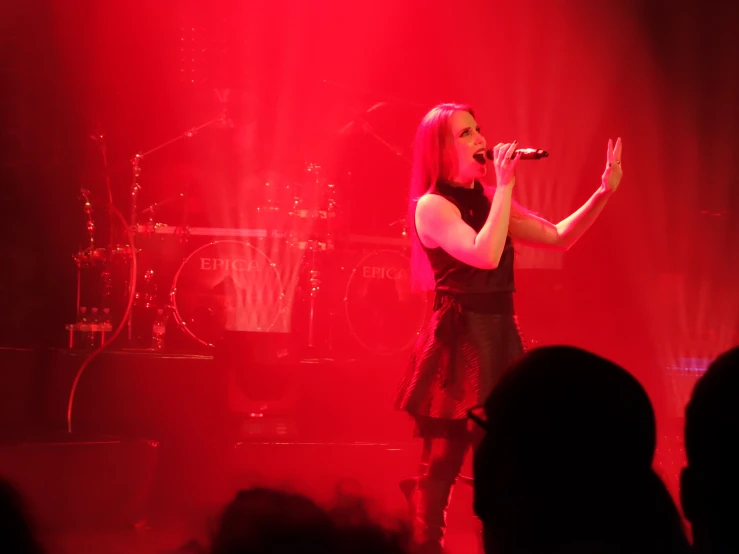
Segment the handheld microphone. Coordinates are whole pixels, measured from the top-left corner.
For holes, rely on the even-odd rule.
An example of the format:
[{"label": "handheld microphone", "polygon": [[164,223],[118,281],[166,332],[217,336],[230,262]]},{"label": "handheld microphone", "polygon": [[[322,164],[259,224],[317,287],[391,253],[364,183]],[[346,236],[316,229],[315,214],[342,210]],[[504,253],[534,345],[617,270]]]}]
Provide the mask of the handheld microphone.
[{"label": "handheld microphone", "polygon": [[[510,159],[514,159],[517,154],[521,154],[520,160],[536,160],[550,156],[548,152],[540,149],[528,148],[516,149]],[[494,160],[494,153],[492,149],[485,150],[485,157],[490,160]],[[473,157],[480,163],[485,163],[485,160],[480,152]]]}]

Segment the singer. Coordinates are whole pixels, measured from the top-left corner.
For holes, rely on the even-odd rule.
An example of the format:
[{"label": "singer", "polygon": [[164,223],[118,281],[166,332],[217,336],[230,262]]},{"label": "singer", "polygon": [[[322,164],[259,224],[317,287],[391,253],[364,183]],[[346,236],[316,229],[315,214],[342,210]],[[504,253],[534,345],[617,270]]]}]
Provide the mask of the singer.
[{"label": "singer", "polygon": [[470,107],[456,104],[440,104],[429,111],[421,121],[415,139],[408,221],[412,229],[412,279],[416,289],[435,290],[434,313],[421,331],[397,397],[396,408],[408,412],[416,422],[416,435],[424,440],[419,476],[400,483],[412,509],[416,553],[438,553],[442,551],[447,505],[467,452],[478,443],[476,426],[467,427],[467,411],[483,404],[503,372],[524,350],[514,308],[514,241],[546,248],[569,249],[593,223],[621,182],[621,140],[608,141],[607,164],[597,191],[576,212],[554,225],[513,202],[512,194],[516,182],[515,169],[521,158],[517,142],[497,144],[492,150],[496,187],[486,190],[480,182],[487,172],[485,161],[486,143]]}]

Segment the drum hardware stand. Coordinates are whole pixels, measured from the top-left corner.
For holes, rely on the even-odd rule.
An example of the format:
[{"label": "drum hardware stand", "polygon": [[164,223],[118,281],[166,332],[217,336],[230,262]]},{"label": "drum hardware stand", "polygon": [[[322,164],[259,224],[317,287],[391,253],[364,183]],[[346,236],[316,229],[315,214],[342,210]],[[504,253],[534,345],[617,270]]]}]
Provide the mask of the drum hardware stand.
[{"label": "drum hardware stand", "polygon": [[114,241],[113,220],[113,209],[114,205],[111,181],[107,155],[107,148],[105,140],[105,133],[99,131],[89,136],[98,146],[100,148],[105,176],[106,189],[108,200],[109,232],[108,253],[108,262],[112,261],[112,250]]},{"label": "drum hardware stand", "polygon": [[426,109],[424,104],[393,96],[384,94],[380,94],[378,90],[372,90],[357,86],[326,79],[322,79],[323,84],[332,86],[341,89],[355,93],[359,93],[363,95],[377,96],[381,96],[385,98],[390,102],[397,104],[414,107],[422,109]]},{"label": "drum hardware stand", "polygon": [[[90,198],[91,192],[84,188],[80,189],[81,196],[84,201],[84,211],[87,221],[87,230],[89,237],[89,246],[85,249],[81,250],[73,257],[77,266],[76,323],[66,325],[69,335],[69,348],[74,347],[74,336],[75,332],[101,333],[101,344],[105,343],[105,333],[112,331],[112,325],[109,319],[109,308],[107,304],[111,293],[112,284],[109,266],[113,263],[114,241],[113,216],[114,210],[110,172],[107,155],[107,149],[104,132],[97,130],[90,135],[90,139],[98,145],[102,157],[108,203],[109,225],[109,241],[106,249],[101,249],[105,256],[99,255],[95,247],[95,225],[92,214],[93,210]],[[97,262],[101,263],[102,269],[100,277],[102,286],[100,301],[103,314],[102,322],[96,321],[88,322],[83,314],[81,305],[82,297],[82,267],[92,267]],[[96,312],[98,308],[92,308],[91,313]]]},{"label": "drum hardware stand", "polygon": [[94,255],[94,247],[95,243],[94,234],[95,225],[92,216],[92,206],[90,200],[90,191],[81,187],[80,193],[84,202],[83,208],[87,221],[87,230],[89,237],[89,245],[87,249],[87,255],[85,249],[78,252],[74,257],[77,267],[77,280],[76,303],[76,316],[78,321],[80,316],[81,292],[81,268],[84,262],[91,263]]},{"label": "drum hardware stand", "polygon": [[89,237],[89,250],[91,254],[94,250],[94,242],[95,244],[94,233],[95,225],[92,216],[92,207],[90,199],[90,191],[83,188],[80,191],[81,195],[85,202],[84,203],[83,209],[87,219],[87,230]]},{"label": "drum hardware stand", "polygon": [[[337,205],[335,186],[328,182],[325,193],[327,226],[325,236],[315,237],[307,241],[307,248],[310,252],[311,257],[308,283],[310,287],[310,296],[307,345],[309,349],[315,349],[315,322],[316,302],[320,292],[321,284],[321,273],[318,268],[317,259],[317,253],[323,251],[331,249],[333,242],[333,230],[332,226],[334,213]],[[318,191],[322,190],[321,181],[321,167],[310,163],[307,171],[313,175],[314,183],[313,191]],[[330,331],[328,341],[327,349],[332,350]],[[320,214],[320,209],[315,212]],[[298,201],[296,197],[296,207]]]},{"label": "drum hardware stand", "polygon": [[308,330],[308,347],[312,349],[314,346],[315,308],[316,298],[319,292],[321,283],[320,280],[320,273],[316,267],[316,251],[321,248],[317,241],[311,241],[310,249],[311,255],[311,267],[309,271],[310,299]]},{"label": "drum hardware stand", "polygon": [[403,154],[402,150],[394,146],[377,134],[369,123],[361,117],[357,117],[357,121],[359,122],[361,131],[367,133],[378,141],[397,157],[405,161],[410,165],[412,163],[410,159]]},{"label": "drum hardware stand", "polygon": [[[390,102],[383,101],[377,102],[367,109],[356,113],[351,121],[343,127],[337,131],[337,134],[344,134],[356,123],[360,132],[366,133],[373,137],[390,151],[397,157],[402,159],[410,165],[411,161],[407,156],[403,154],[402,150],[394,146],[375,132],[373,128],[364,117],[376,110],[387,106],[391,103],[405,105],[421,107],[421,105],[416,103],[396,98],[389,96],[385,96]],[[374,96],[380,96],[375,92],[350,85],[324,79],[322,83],[347,90],[352,90],[366,94],[370,94]]]},{"label": "drum hardware stand", "polygon": [[[139,181],[141,170],[139,163],[144,157],[140,154],[136,154],[132,160],[133,179],[131,191],[131,220],[130,225],[133,232],[132,236],[135,242],[135,235],[137,220],[136,216],[138,195],[141,189]],[[130,344],[133,339],[133,313],[131,313],[128,318],[127,325],[127,337]],[[130,246],[132,250],[135,248],[135,244],[131,244]],[[130,291],[133,295],[137,294],[137,291]]]},{"label": "drum hardware stand", "polygon": [[[175,143],[186,138],[191,138],[196,134],[203,129],[219,123],[228,124],[227,115],[224,111],[222,115],[190,129],[183,133],[143,153],[137,153],[131,160],[133,178],[131,188],[131,216],[130,225],[132,232],[132,236],[135,242],[137,227],[137,206],[138,196],[141,189],[140,182],[141,170],[141,162],[150,155]],[[133,340],[133,319],[132,314],[127,323],[127,333],[129,342]],[[151,210],[152,214],[151,217],[153,222],[153,213],[156,208],[167,201],[153,205],[145,211]],[[135,244],[130,244],[131,250],[135,249]],[[132,294],[137,294],[137,291],[132,291]]]},{"label": "drum hardware stand", "polygon": [[142,215],[149,213],[149,223],[152,227],[155,225],[154,220],[155,215],[161,207],[180,199],[184,198],[184,193],[180,193],[162,201],[154,203],[142,211]]},{"label": "drum hardware stand", "polygon": [[[110,273],[104,258],[96,256],[94,231],[95,225],[92,215],[93,210],[90,198],[90,191],[81,187],[80,193],[84,203],[83,208],[87,221],[86,227],[89,237],[89,245],[86,249],[82,249],[73,256],[77,266],[76,303],[76,322],[65,326],[69,334],[68,345],[70,349],[75,347],[75,333],[81,332],[92,335],[100,332],[101,345],[105,343],[105,334],[112,331],[112,324],[105,319],[101,321],[87,321],[86,306],[84,312],[81,306],[81,292],[82,270],[83,266],[92,266],[98,258],[103,264],[103,271],[101,275],[103,282],[103,292],[101,300],[110,294]],[[97,308],[92,308],[91,313],[94,318]],[[103,310],[107,317],[109,311]]]},{"label": "drum hardware stand", "polygon": [[389,224],[390,228],[396,225],[400,225],[400,233],[402,237],[406,238],[408,235],[408,223],[406,218],[401,218]]},{"label": "drum hardware stand", "polygon": [[[225,114],[188,130],[188,131],[157,146],[144,153],[137,153],[131,160],[133,171],[133,180],[131,190],[131,197],[132,201],[131,212],[131,225],[134,231],[137,223],[137,219],[136,215],[137,209],[137,200],[141,187],[139,182],[141,173],[141,161],[156,152],[167,147],[172,144],[186,138],[191,138],[201,130],[217,123],[227,123]],[[155,208],[167,202],[179,197],[184,197],[184,193],[180,195],[151,206],[147,211]]]}]

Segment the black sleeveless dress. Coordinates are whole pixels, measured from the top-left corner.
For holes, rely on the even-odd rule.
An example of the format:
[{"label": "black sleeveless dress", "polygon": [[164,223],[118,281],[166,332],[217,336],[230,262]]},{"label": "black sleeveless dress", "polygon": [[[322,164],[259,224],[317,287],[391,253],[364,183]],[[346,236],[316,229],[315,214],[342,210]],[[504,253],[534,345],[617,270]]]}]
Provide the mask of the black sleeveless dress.
[{"label": "black sleeveless dress", "polygon": [[[434,274],[436,295],[432,317],[421,330],[398,394],[395,407],[413,415],[417,424],[417,434],[424,437],[446,437],[467,433],[467,411],[483,404],[499,379],[508,368],[524,351],[513,303],[514,283],[514,248],[508,236],[498,267],[492,270],[479,269],[460,262],[441,248],[424,248]],[[478,182],[472,190],[440,182],[430,192],[444,197],[457,206],[463,220],[478,233],[486,221],[491,204]]]}]

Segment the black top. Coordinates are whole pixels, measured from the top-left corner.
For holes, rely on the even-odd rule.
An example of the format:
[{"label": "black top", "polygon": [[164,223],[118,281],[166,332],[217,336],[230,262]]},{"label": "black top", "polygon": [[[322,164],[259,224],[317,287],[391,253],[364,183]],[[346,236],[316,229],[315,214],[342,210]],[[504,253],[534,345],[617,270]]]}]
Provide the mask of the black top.
[{"label": "black top", "polygon": [[[493,293],[513,293],[515,289],[513,266],[514,262],[514,248],[510,236],[507,236],[497,269],[479,269],[459,261],[440,247],[434,248],[424,247],[434,274],[436,292],[457,296],[464,295],[489,295]],[[456,186],[441,181],[429,192],[442,196],[451,202],[459,209],[462,220],[477,232],[481,230],[489,214],[491,202],[485,195],[481,184],[476,181],[473,189]]]}]

